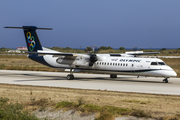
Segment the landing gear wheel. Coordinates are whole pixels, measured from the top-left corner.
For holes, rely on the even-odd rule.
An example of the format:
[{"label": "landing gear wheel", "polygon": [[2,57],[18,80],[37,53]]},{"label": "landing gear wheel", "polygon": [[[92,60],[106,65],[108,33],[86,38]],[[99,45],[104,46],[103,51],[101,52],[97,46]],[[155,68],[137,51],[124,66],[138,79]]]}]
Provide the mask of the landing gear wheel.
[{"label": "landing gear wheel", "polygon": [[66,80],[73,80],[74,79],[74,75],[72,74],[68,74],[66,78],[68,79]]},{"label": "landing gear wheel", "polygon": [[110,78],[117,78],[117,75],[115,74],[110,74]]},{"label": "landing gear wheel", "polygon": [[167,78],[163,80],[163,83],[168,83],[168,79]]}]

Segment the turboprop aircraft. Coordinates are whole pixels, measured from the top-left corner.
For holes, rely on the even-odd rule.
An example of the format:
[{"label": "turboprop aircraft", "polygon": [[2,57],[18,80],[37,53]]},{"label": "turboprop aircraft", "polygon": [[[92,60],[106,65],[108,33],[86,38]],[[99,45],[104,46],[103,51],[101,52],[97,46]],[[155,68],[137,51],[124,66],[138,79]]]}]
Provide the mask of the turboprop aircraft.
[{"label": "turboprop aircraft", "polygon": [[48,66],[59,70],[63,70],[68,71],[71,73],[66,76],[67,80],[73,80],[74,78],[73,72],[77,72],[82,71],[82,72],[103,73],[110,74],[110,78],[117,78],[117,75],[126,75],[145,76],[150,77],[148,76],[158,77],[162,77],[166,78],[162,81],[165,83],[168,83],[168,78],[177,76],[176,72],[170,67],[164,63],[161,59],[153,58],[141,58],[137,56],[148,54],[156,54],[159,52],[148,52],[144,53],[143,51],[129,52],[127,52],[123,54],[86,54],[66,53],[58,52],[41,46],[41,44],[36,32],[36,30],[40,29],[43,30],[53,30],[50,28],[38,28],[35,26],[23,26],[21,27],[4,27],[6,28],[10,28],[23,29],[28,50],[28,57],[32,60]]}]

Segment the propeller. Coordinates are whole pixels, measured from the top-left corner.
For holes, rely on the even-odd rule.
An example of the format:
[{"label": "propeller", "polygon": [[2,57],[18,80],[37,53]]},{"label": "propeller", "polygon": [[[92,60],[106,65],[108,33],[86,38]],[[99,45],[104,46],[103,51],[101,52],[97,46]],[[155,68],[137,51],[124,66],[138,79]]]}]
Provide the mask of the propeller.
[{"label": "propeller", "polygon": [[90,54],[89,62],[90,60],[89,65],[89,66],[93,66],[94,63],[98,60],[96,54]]},{"label": "propeller", "polygon": [[[94,52],[87,55],[89,55],[88,59],[89,63],[89,66],[93,66],[93,65],[98,59],[97,60],[97,55],[94,53],[98,51],[98,47],[94,45],[93,45],[89,47],[87,47],[85,51],[89,51]],[[93,49],[92,50],[92,48],[93,48]]]}]

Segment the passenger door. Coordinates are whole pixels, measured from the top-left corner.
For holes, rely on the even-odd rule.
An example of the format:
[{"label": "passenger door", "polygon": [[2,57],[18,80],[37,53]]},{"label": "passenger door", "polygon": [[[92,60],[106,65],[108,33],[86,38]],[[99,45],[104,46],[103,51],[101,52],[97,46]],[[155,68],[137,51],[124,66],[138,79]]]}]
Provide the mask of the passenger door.
[{"label": "passenger door", "polygon": [[135,63],[133,61],[131,64],[131,72],[134,73],[135,71]]}]

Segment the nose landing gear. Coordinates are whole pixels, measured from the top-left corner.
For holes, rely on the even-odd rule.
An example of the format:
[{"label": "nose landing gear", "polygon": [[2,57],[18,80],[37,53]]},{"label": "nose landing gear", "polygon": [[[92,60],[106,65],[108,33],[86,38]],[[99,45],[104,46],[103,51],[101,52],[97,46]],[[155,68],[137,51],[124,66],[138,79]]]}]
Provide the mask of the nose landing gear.
[{"label": "nose landing gear", "polygon": [[168,83],[168,78],[165,78],[163,81],[163,83]]}]

